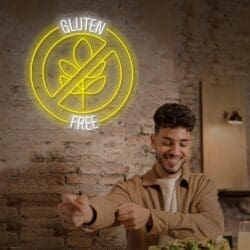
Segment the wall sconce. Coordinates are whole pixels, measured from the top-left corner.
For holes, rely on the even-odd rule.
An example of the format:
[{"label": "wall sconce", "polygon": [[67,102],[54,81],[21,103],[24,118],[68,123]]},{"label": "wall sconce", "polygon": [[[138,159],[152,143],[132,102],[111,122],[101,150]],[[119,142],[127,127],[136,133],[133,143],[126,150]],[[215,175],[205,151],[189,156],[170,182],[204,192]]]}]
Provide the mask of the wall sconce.
[{"label": "wall sconce", "polygon": [[229,112],[225,111],[223,117],[224,115],[224,119],[228,121],[226,122],[233,125],[242,125],[243,123],[242,117],[241,116],[238,111],[232,111],[230,115]]}]

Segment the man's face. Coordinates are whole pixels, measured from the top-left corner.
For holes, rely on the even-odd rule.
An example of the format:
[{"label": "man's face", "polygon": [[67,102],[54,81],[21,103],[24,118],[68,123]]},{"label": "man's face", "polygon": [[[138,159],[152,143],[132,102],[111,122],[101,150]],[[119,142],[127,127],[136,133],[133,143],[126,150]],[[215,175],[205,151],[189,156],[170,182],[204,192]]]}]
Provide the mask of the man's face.
[{"label": "man's face", "polygon": [[177,128],[160,128],[159,133],[157,134],[153,134],[151,138],[153,148],[155,149],[157,164],[159,164],[167,174],[173,177],[178,174],[181,170],[183,165],[188,159],[190,155],[191,151],[191,133],[184,128],[181,127]]}]

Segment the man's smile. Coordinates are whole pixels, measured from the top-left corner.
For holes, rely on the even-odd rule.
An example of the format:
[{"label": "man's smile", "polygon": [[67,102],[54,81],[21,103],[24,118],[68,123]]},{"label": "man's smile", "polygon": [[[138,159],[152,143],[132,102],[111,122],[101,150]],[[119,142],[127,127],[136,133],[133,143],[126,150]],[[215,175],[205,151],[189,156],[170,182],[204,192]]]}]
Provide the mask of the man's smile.
[{"label": "man's smile", "polygon": [[183,158],[182,156],[175,156],[167,154],[163,154],[163,157],[164,161],[168,163],[168,165],[170,165],[172,167],[179,163]]}]

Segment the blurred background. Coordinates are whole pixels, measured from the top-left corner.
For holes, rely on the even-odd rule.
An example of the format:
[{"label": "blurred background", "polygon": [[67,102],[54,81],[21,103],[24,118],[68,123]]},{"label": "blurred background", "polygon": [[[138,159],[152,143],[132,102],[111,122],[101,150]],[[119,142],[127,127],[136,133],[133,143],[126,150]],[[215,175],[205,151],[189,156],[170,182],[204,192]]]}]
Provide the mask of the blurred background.
[{"label": "blurred background", "polygon": [[[229,0],[206,0],[202,1],[164,0],[149,1],[145,0],[77,0],[73,1],[61,0],[22,0],[1,0],[0,5],[0,113],[1,117],[0,128],[0,249],[123,249],[125,244],[125,233],[122,227],[110,228],[89,234],[85,233],[80,229],[69,233],[61,226],[56,209],[61,193],[82,191],[90,197],[107,194],[115,183],[127,179],[136,174],[142,174],[151,168],[154,161],[154,155],[150,145],[150,135],[153,131],[152,116],[157,107],[166,102],[178,102],[188,105],[196,114],[197,122],[194,134],[193,152],[190,164],[193,172],[204,172],[216,181],[225,218],[226,234],[232,237],[236,249],[238,230],[240,221],[250,219],[250,181],[249,177],[250,161],[250,28],[250,2],[246,0],[237,1]],[[138,85],[137,90],[127,107],[118,117],[97,130],[77,133],[53,122],[38,110],[27,87],[27,61],[30,51],[37,36],[60,16],[66,13],[92,13],[111,24],[129,41],[137,62]]]}]

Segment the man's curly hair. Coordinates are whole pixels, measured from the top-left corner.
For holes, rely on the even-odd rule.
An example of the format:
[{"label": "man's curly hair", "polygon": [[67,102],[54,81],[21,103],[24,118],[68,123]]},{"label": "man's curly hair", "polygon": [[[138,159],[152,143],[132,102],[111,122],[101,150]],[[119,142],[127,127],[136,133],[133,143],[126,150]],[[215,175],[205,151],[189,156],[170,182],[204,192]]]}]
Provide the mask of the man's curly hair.
[{"label": "man's curly hair", "polygon": [[172,103],[165,103],[157,109],[153,117],[155,124],[155,133],[159,132],[160,128],[165,128],[167,127],[172,128],[176,128],[180,127],[185,128],[190,132],[193,130],[195,123],[195,116],[193,112],[186,106],[182,104]]}]

